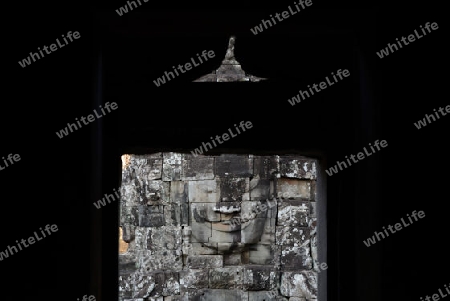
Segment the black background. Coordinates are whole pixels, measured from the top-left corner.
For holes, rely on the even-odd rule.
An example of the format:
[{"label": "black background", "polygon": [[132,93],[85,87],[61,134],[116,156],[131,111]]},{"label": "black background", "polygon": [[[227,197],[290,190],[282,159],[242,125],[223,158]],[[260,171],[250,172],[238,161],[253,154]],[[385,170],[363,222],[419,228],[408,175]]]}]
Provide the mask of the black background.
[{"label": "black background", "polygon": [[[430,2],[398,7],[392,5],[313,2],[312,6],[255,36],[249,30],[271,14],[285,10],[293,2],[261,3],[171,3],[163,5],[148,2],[121,17],[114,12],[127,1],[107,3],[20,3],[4,12],[8,21],[4,49],[4,92],[1,110],[1,156],[18,153],[23,159],[0,173],[2,192],[2,234],[0,252],[48,224],[57,224],[60,231],[0,262],[2,296],[7,300],[49,299],[72,300],[93,294],[100,300],[117,300],[117,253],[118,203],[98,210],[91,204],[120,185],[120,154],[165,150],[189,151],[213,135],[220,134],[240,120],[250,120],[254,127],[215,151],[283,153],[298,152],[326,158],[329,166],[378,139],[388,140],[388,147],[328,179],[328,230],[329,300],[416,300],[435,293],[448,281],[448,171],[450,163],[448,141],[449,117],[444,117],[419,130],[412,124],[438,108],[449,104],[444,89],[448,62],[443,54],[447,49],[444,11]],[[236,56],[246,73],[271,79],[265,83],[190,83],[195,79],[217,68],[223,59],[229,35],[236,35]],[[214,50],[216,57],[158,88],[152,82],[174,65],[183,64],[202,50]],[[287,100],[309,84],[318,83],[338,69],[349,69],[351,76],[292,107]],[[61,139],[54,133],[107,101],[119,103],[117,110]],[[368,248],[362,242],[384,226],[395,224],[414,210],[425,210],[425,218]],[[39,47],[50,44],[67,31],[80,31],[81,38],[24,68],[17,63]],[[375,53],[402,36],[408,35],[427,22],[438,22],[439,29],[382,59]]]}]

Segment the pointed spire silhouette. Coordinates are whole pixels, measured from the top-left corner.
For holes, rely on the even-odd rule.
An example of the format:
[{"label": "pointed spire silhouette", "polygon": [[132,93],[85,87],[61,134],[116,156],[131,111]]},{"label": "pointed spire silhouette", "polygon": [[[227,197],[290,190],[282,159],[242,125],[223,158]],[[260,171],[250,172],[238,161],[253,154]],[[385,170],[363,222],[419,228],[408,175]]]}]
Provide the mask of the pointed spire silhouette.
[{"label": "pointed spire silhouette", "polygon": [[266,78],[261,78],[251,75],[247,74],[241,67],[240,63],[236,60],[234,51],[236,38],[234,35],[229,38],[228,46],[225,57],[222,61],[221,66],[210,74],[205,75],[193,81],[196,82],[236,82],[247,81],[256,82],[266,80]]},{"label": "pointed spire silhouette", "polygon": [[226,52],[225,57],[222,62],[222,64],[239,64],[239,63],[235,58],[234,52],[235,36],[231,36],[229,39],[228,47]]}]

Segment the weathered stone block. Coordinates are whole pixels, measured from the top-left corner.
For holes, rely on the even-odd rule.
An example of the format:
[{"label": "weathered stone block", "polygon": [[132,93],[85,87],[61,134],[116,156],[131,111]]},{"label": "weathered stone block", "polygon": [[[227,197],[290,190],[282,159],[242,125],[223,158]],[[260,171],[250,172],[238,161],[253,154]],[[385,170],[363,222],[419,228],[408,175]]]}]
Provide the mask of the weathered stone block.
[{"label": "weathered stone block", "polygon": [[228,177],[226,178],[220,178],[220,200],[223,202],[249,201],[249,178],[240,178]]},{"label": "weathered stone block", "polygon": [[277,172],[279,172],[279,156],[254,156],[254,174],[255,178],[264,179],[271,179],[275,177]]},{"label": "weathered stone block", "polygon": [[261,201],[261,207],[259,208],[267,210],[267,218],[275,218],[277,217],[278,203],[281,202],[276,199],[274,197],[273,199],[269,199],[264,201]]},{"label": "weathered stone block", "polygon": [[232,242],[228,243],[227,243],[219,242],[221,243],[217,243],[217,248],[218,254],[240,254],[245,248],[245,244]]},{"label": "weathered stone block", "polygon": [[178,204],[187,203],[188,201],[188,182],[182,181],[174,181],[170,182],[170,202]]},{"label": "weathered stone block", "polygon": [[170,201],[170,183],[159,180],[154,180],[152,181],[148,181],[148,185],[144,184],[140,192],[141,197],[140,198],[140,204],[145,205],[167,205]]},{"label": "weathered stone block", "polygon": [[135,206],[140,204],[140,196],[136,187],[133,183],[129,185],[122,185],[120,189],[121,201],[122,202],[127,206]]},{"label": "weathered stone block", "polygon": [[300,200],[286,200],[282,202],[279,202],[278,207],[278,215],[277,226],[307,227],[309,219],[309,213],[310,209],[308,201]]},{"label": "weathered stone block", "polygon": [[209,288],[214,289],[242,289],[243,279],[243,267],[225,267],[223,268],[219,268],[209,269]]},{"label": "weathered stone block", "polygon": [[182,180],[210,180],[214,179],[214,157],[199,156],[195,157],[191,155],[185,154],[183,162],[183,167]]},{"label": "weathered stone block", "polygon": [[165,301],[188,301],[186,297],[185,299],[182,295],[175,295],[171,296],[164,296],[163,299]]},{"label": "weathered stone block", "polygon": [[281,261],[281,265],[284,270],[293,270],[306,269],[308,270],[312,268],[312,258],[310,254],[310,250],[309,246],[298,247],[294,246],[283,246],[282,248]]},{"label": "weathered stone block", "polygon": [[310,199],[311,195],[311,185],[310,181],[306,180],[302,180],[283,178],[281,178],[276,181],[277,197],[281,197],[303,198]]},{"label": "weathered stone block", "polygon": [[231,177],[229,176],[238,177],[249,177],[253,175],[253,159],[249,158],[249,156],[243,155],[230,155],[221,155],[215,158],[215,175],[221,177]]},{"label": "weathered stone block", "polygon": [[187,267],[190,268],[196,269],[213,268],[223,267],[223,256],[221,255],[198,255],[194,256],[188,256],[187,259]]},{"label": "weathered stone block", "polygon": [[150,206],[138,206],[141,207],[145,207],[145,210],[150,213],[164,213],[164,206],[162,205],[152,205]]},{"label": "weathered stone block", "polygon": [[[189,218],[189,225],[192,230],[191,238],[191,242],[209,242],[209,238],[210,238],[212,234],[211,229],[211,222],[207,221],[206,218],[206,207],[202,207],[202,204],[198,205],[198,207],[196,203],[190,203]],[[205,211],[201,211],[200,209],[204,209]]]},{"label": "weathered stone block", "polygon": [[171,203],[171,204],[164,206],[164,215],[165,225],[172,226],[179,226],[181,223],[181,206],[177,204]]},{"label": "weathered stone block", "polygon": [[242,253],[233,253],[231,254],[224,254],[223,257],[224,262],[224,266],[238,266],[243,264],[242,259],[241,261]]},{"label": "weathered stone block", "polygon": [[212,226],[212,234],[210,238],[209,237],[209,242],[233,243],[237,243],[241,242],[241,236],[240,225],[234,225],[236,226],[222,224],[222,222],[218,222],[220,223],[213,223]]},{"label": "weathered stone block", "polygon": [[316,179],[317,175],[316,166],[316,161],[312,159],[307,159],[300,157],[280,157],[280,171],[281,177],[295,178],[302,179]]},{"label": "weathered stone block", "polygon": [[192,242],[208,243],[209,242],[212,235],[211,224],[210,222],[198,222],[195,220],[190,219],[192,220],[189,223],[190,227],[192,228],[191,241]]},{"label": "weathered stone block", "polygon": [[219,201],[220,195],[220,187],[217,179],[211,180],[189,181],[188,185],[189,203],[198,202],[205,203],[203,202],[215,203]]},{"label": "weathered stone block", "polygon": [[190,247],[188,255],[213,255],[218,254],[218,247],[217,243],[190,243]]},{"label": "weathered stone block", "polygon": [[310,240],[310,233],[309,228],[306,227],[302,228],[296,227],[276,226],[276,244],[281,245],[300,246],[309,244]]},{"label": "weathered stone block", "polygon": [[278,294],[278,292],[274,291],[270,291],[265,290],[261,291],[250,291],[248,292],[249,296],[249,301],[275,301],[277,300],[276,297]]},{"label": "weathered stone block", "polygon": [[247,247],[241,254],[241,261],[243,265],[248,265],[249,263],[249,250]]},{"label": "weathered stone block", "polygon": [[134,229],[135,225],[138,225],[139,223],[136,219],[136,218],[132,211],[132,207],[129,207],[121,206],[120,226],[121,226],[123,231],[122,238],[124,241],[129,243],[134,237]]},{"label": "weathered stone block", "polygon": [[184,271],[180,271],[180,286],[181,290],[193,289],[197,289],[208,288],[209,283],[208,274],[208,269],[192,269]]},{"label": "weathered stone block", "polygon": [[163,295],[164,286],[165,282],[165,276],[164,272],[160,271],[156,272],[155,272],[151,275],[155,282],[155,287],[151,294],[151,297],[159,297]]},{"label": "weathered stone block", "polygon": [[182,270],[183,266],[182,259],[182,255],[180,250],[171,250],[167,251],[161,251],[150,253],[150,251],[144,252],[138,252],[137,260],[139,261],[139,269],[142,274],[150,274],[156,271],[163,270],[173,270],[178,271]]},{"label": "weathered stone block", "polygon": [[220,300],[235,301],[248,301],[248,292],[240,290],[215,289],[214,289],[203,289],[199,290],[189,290],[188,295],[188,301],[216,301]]},{"label": "weathered stone block", "polygon": [[278,271],[274,270],[274,268],[269,266],[245,266],[244,269],[244,278],[243,280],[244,290],[252,291],[271,290],[276,289],[278,283],[280,278],[278,277],[280,276]]},{"label": "weathered stone block", "polygon": [[[142,170],[142,178],[148,180],[152,180],[161,179],[162,177],[162,169],[163,163],[162,156],[158,158],[147,158],[146,160],[146,164],[139,170]],[[141,176],[138,173],[137,176]]]},{"label": "weathered stone block", "polygon": [[181,225],[188,225],[189,223],[189,204],[187,203],[181,203],[180,208],[180,213],[181,217],[180,221]]},{"label": "weathered stone block", "polygon": [[285,296],[296,297],[303,297],[307,299],[317,299],[317,273],[312,271],[301,271],[299,272],[282,272],[281,277],[281,284],[280,289],[281,293]]},{"label": "weathered stone block", "polygon": [[152,251],[152,253],[161,252],[168,250],[180,250],[182,241],[181,231],[181,227],[173,226],[164,226],[157,228],[148,228],[147,235],[146,234],[147,239],[146,242],[148,250]]},{"label": "weathered stone block", "polygon": [[136,261],[136,258],[134,253],[131,253],[127,254],[119,254],[119,274],[122,275],[127,275],[136,272],[138,269]]},{"label": "weathered stone block", "polygon": [[275,244],[276,240],[275,236],[276,234],[276,219],[275,217],[273,218],[266,218],[265,221],[263,234],[261,235],[259,243],[266,244]]},{"label": "weathered stone block", "polygon": [[132,185],[133,181],[134,181],[136,176],[134,167],[132,166],[127,166],[127,167],[122,169],[121,185],[124,186],[128,185]]},{"label": "weathered stone block", "polygon": [[[125,206],[121,208],[122,215],[121,218],[121,225],[129,225],[134,228],[139,227],[139,217],[140,213],[139,206],[125,207]],[[141,212],[145,211],[145,209],[141,209]],[[129,234],[127,233],[124,235],[126,236]],[[125,229],[126,232],[129,229]]]},{"label": "weathered stone block", "polygon": [[157,211],[158,209],[154,207],[160,207],[158,206],[144,206],[140,205],[142,206],[134,207],[132,209],[132,213],[134,217],[135,223],[136,226],[145,227],[159,227],[164,225],[165,221],[163,212],[159,213]]},{"label": "weathered stone block", "polygon": [[129,164],[123,171],[122,183],[127,184],[133,181],[137,178],[141,178],[146,180],[161,179],[162,161],[162,153],[154,153],[156,154],[142,155],[130,155],[130,159]]},{"label": "weathered stone block", "polygon": [[259,243],[261,239],[261,237],[264,231],[266,222],[266,218],[254,218],[243,224],[242,223],[241,230],[241,242],[243,243],[252,244]]},{"label": "weathered stone block", "polygon": [[161,298],[164,296],[172,295],[176,295],[180,293],[179,286],[179,278],[178,273],[169,271],[164,272],[155,272],[147,275],[137,274],[133,274],[134,278],[133,295],[134,298]]},{"label": "weathered stone block", "polygon": [[156,152],[158,153],[154,153],[141,155],[134,154],[130,155],[130,166],[137,165],[138,165],[138,162],[145,162],[142,160],[147,159],[161,159],[162,157],[162,153],[160,152]]},{"label": "weathered stone block", "polygon": [[[310,210],[309,203],[308,201],[306,204],[301,201],[291,201],[290,210],[291,208],[291,219],[289,223],[289,225],[293,226],[294,227],[305,227],[309,225],[310,213],[309,208]],[[294,203],[294,202],[298,202],[299,203]]]},{"label": "weathered stone block", "polygon": [[129,250],[142,251],[148,250],[147,249],[147,229],[149,228],[141,227],[135,227],[135,237],[134,241],[131,242],[129,246]]},{"label": "weathered stone block", "polygon": [[208,222],[213,222],[220,221],[220,213],[217,209],[218,205],[211,203],[192,203],[190,204],[192,212],[195,218],[198,214],[198,219],[203,220],[203,219]]},{"label": "weathered stone block", "polygon": [[244,221],[250,218],[271,218],[276,216],[271,214],[276,210],[277,205],[276,201],[269,201],[268,203],[265,199],[260,201],[250,201],[242,202],[241,207],[241,217]]},{"label": "weathered stone block", "polygon": [[146,298],[152,296],[160,296],[160,290],[162,293],[162,286],[159,290],[158,280],[153,276],[155,275],[144,275],[137,273],[135,274],[134,275],[134,281],[132,297],[135,298]]},{"label": "weathered stone block", "polygon": [[164,282],[162,294],[164,296],[175,295],[180,293],[179,272],[169,271],[164,271]]},{"label": "weathered stone block", "polygon": [[261,179],[254,177],[256,178],[251,179],[249,183],[250,191],[249,196],[250,194],[250,200],[258,200],[265,199],[263,200],[270,198],[270,188],[271,180],[267,179]]},{"label": "weathered stone block", "polygon": [[165,181],[177,181],[182,179],[182,163],[183,155],[179,153],[167,152],[168,153],[163,153],[163,163],[162,180]]},{"label": "weathered stone block", "polygon": [[119,296],[126,298],[130,298],[132,295],[134,283],[134,273],[132,274],[124,274],[119,276]]},{"label": "weathered stone block", "polygon": [[266,265],[274,265],[275,261],[274,260],[274,250],[271,245],[255,244],[250,246],[249,253],[249,263],[251,264]]}]

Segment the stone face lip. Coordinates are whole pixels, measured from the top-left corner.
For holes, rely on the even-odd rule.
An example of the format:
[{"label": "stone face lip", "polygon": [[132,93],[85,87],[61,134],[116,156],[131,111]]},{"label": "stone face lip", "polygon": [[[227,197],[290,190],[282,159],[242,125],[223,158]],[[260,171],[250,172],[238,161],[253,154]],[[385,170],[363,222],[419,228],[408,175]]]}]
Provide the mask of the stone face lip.
[{"label": "stone face lip", "polygon": [[238,225],[232,224],[228,221],[223,221],[225,222],[216,223],[212,223],[212,229],[215,230],[223,232],[232,232],[241,230],[241,225]]},{"label": "stone face lip", "polygon": [[267,80],[266,78],[261,78],[251,75],[247,74],[241,67],[240,63],[236,59],[234,53],[235,37],[231,35],[225,57],[222,62],[221,66],[210,74],[205,75],[193,81],[196,82],[240,82],[244,81],[253,82],[257,82]]}]

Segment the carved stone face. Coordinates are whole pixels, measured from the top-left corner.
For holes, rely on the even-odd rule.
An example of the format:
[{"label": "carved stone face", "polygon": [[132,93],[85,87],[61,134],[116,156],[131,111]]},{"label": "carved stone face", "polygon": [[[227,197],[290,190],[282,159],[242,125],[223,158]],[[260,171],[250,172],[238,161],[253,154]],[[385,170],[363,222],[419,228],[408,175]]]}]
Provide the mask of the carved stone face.
[{"label": "carved stone face", "polygon": [[120,254],[120,293],[122,298],[136,301],[151,297],[179,301],[231,301],[286,300],[290,297],[316,299],[316,273],[313,269],[316,265],[315,210],[313,204],[315,173],[314,162],[308,159],[275,156],[223,155],[212,157],[193,157],[189,155],[176,153],[151,154],[145,157],[131,156],[129,166],[125,167],[121,190],[123,202],[121,206],[121,222],[124,240],[130,244],[126,252]]},{"label": "carved stone face", "polygon": [[[221,251],[232,250],[235,252],[238,250],[244,251],[246,245],[260,242],[261,237],[265,230],[265,225],[267,221],[268,211],[267,209],[272,210],[268,205],[262,206],[267,201],[259,202],[253,202],[247,201],[245,202],[218,202],[215,204],[202,204],[192,203],[190,208],[193,219],[191,223],[193,241],[200,241],[206,243],[217,243]],[[207,231],[210,227],[211,232]],[[274,209],[276,211],[276,204]]]},{"label": "carved stone face", "polygon": [[190,193],[189,216],[189,226],[191,226],[192,232],[191,241],[195,243],[201,243],[205,244],[210,248],[219,250],[222,252],[242,252],[249,249],[248,245],[260,243],[265,232],[273,237],[267,237],[266,243],[273,243],[275,228],[271,226],[271,222],[270,217],[275,217],[277,208],[276,201],[258,200],[250,200],[249,195],[250,187],[254,188],[260,184],[258,180],[252,181],[251,186],[248,178],[233,178],[223,177],[208,181],[198,181],[197,186],[193,187],[196,183],[189,186],[189,189],[195,191],[195,195]]}]

